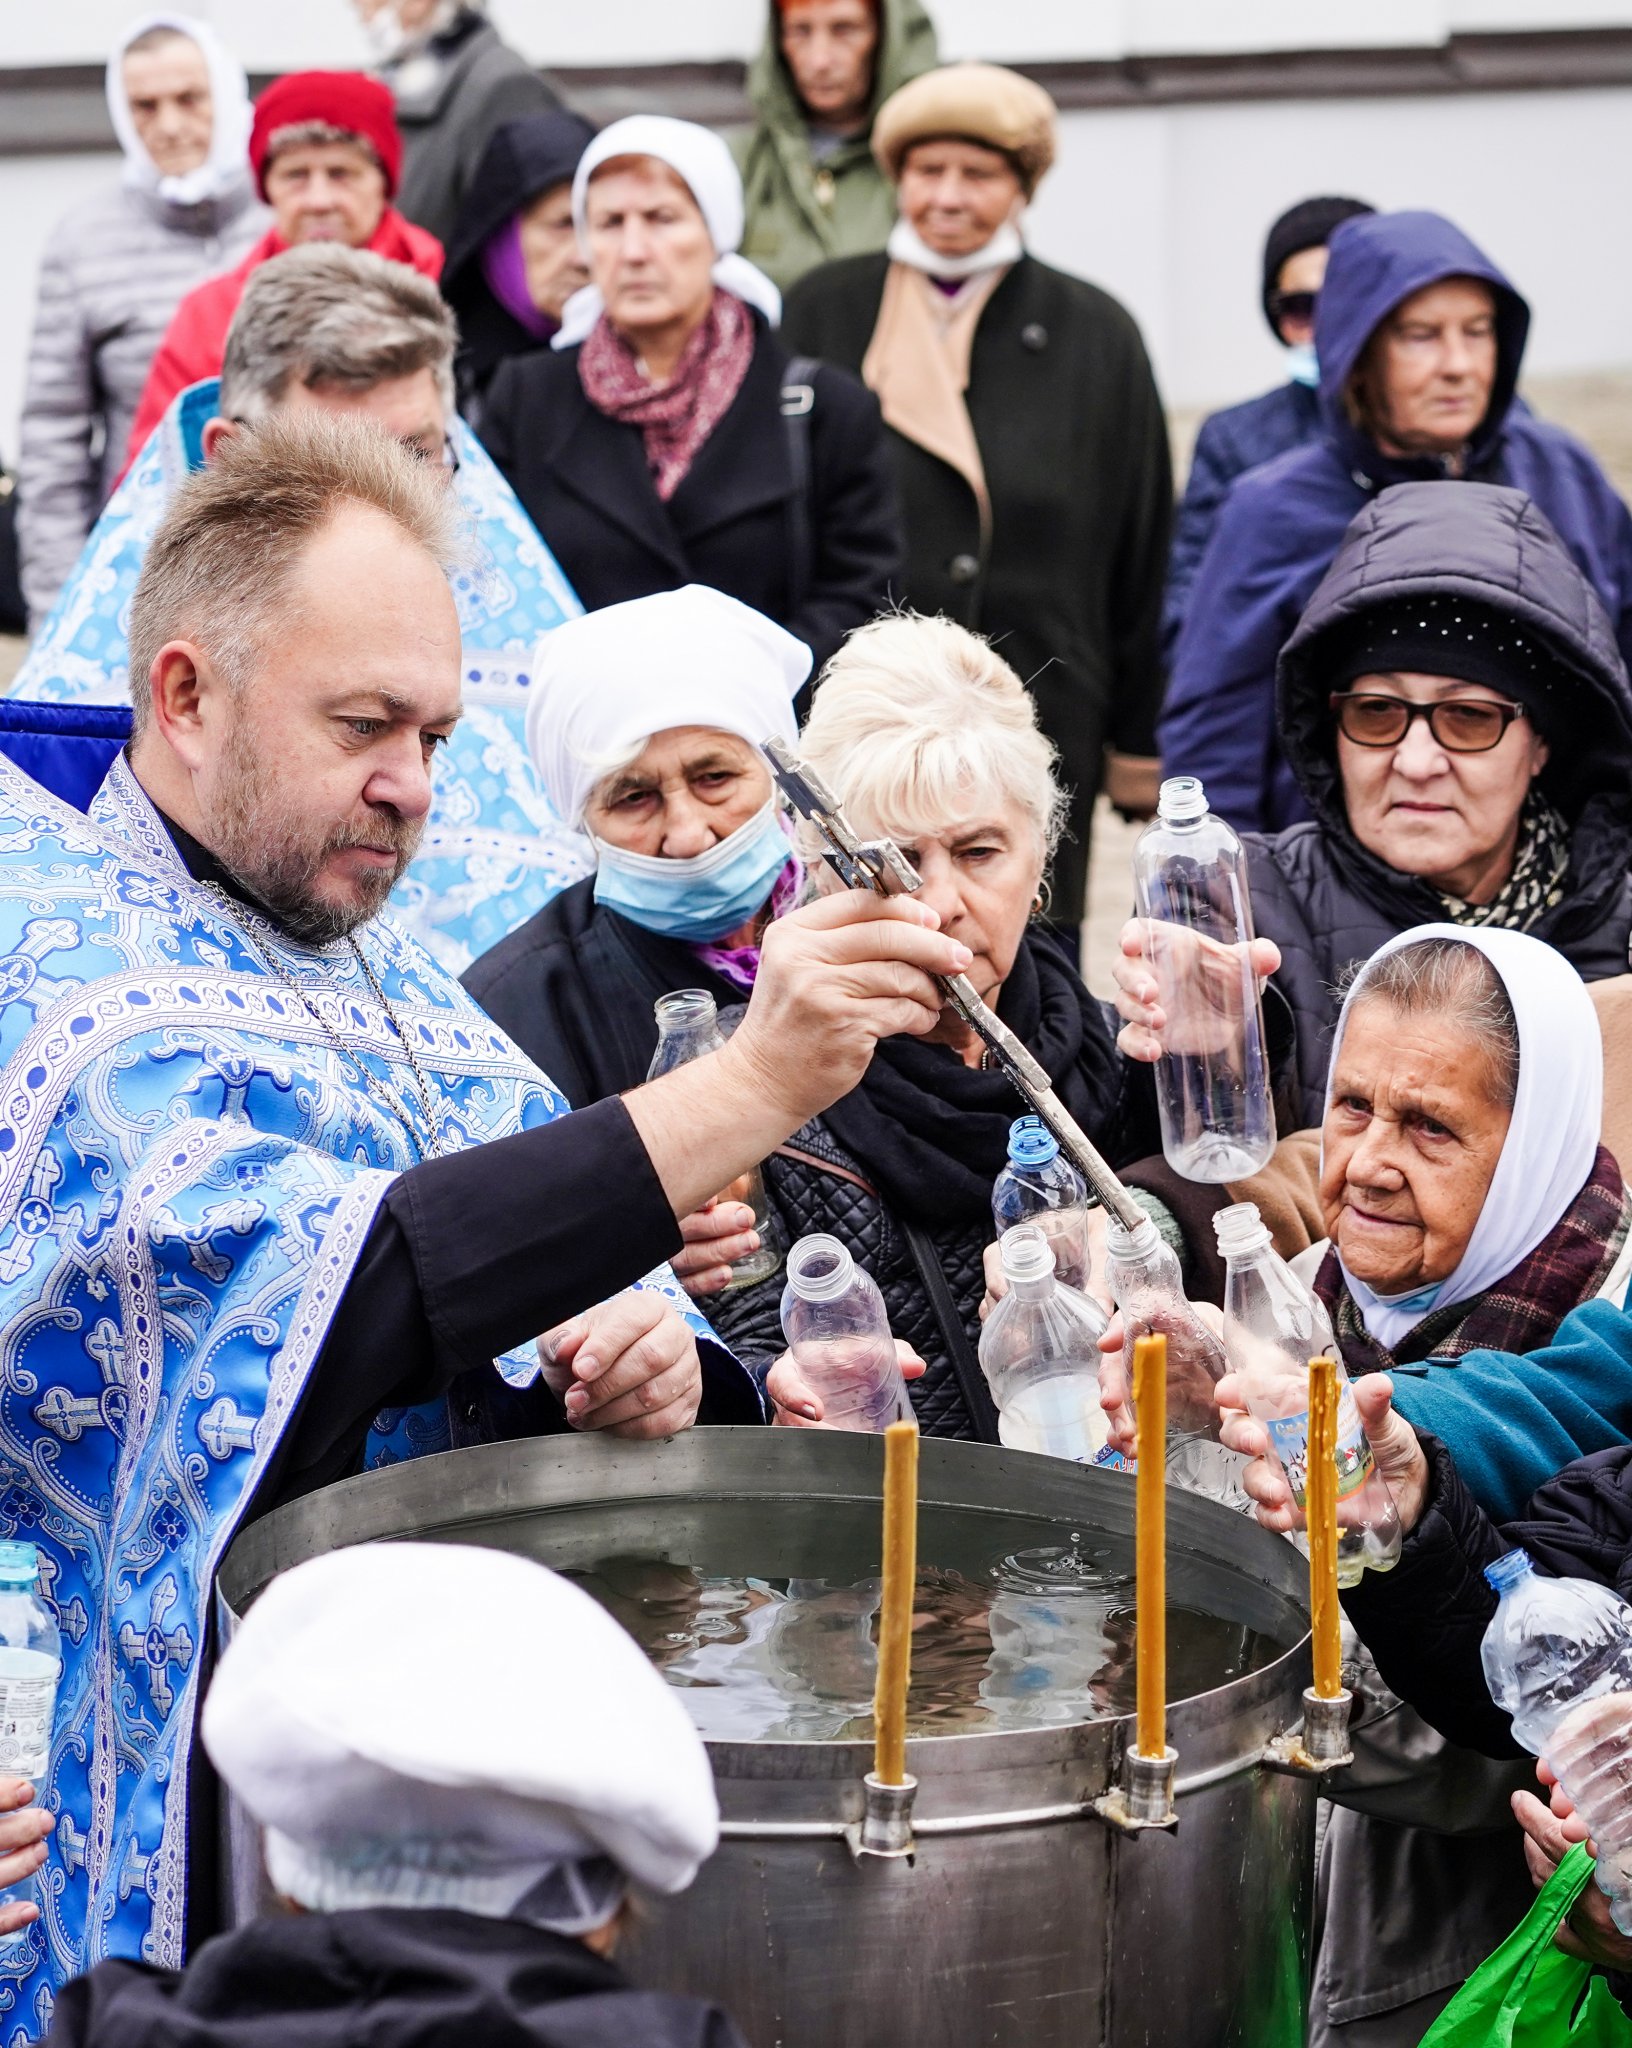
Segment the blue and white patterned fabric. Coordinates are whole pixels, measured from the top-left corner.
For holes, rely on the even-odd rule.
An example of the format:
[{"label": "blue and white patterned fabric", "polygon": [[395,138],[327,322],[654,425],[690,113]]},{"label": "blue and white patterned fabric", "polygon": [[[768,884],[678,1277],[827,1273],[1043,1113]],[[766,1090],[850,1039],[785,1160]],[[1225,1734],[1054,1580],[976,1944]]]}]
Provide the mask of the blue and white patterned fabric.
[{"label": "blue and white patterned fabric", "polygon": [[[460,463],[453,485],[473,531],[474,563],[452,581],[461,623],[465,716],[436,764],[434,803],[420,851],[394,892],[393,909],[419,940],[456,974],[594,866],[587,840],[556,817],[525,745],[525,714],[535,648],[541,636],[583,608],[508,485],[463,420],[453,429]],[[128,702],[128,609],[146,550],[178,482],[202,464],[202,427],[218,412],[219,381],[206,380],[179,394],[96,522],[78,563],[5,695],[38,701]]]},{"label": "blue and white patterned fabric", "polygon": [[[399,924],[382,916],[356,935],[419,1059],[436,1128],[428,1131],[413,1069],[349,942],[306,948],[189,876],[153,808],[120,758],[85,818],[0,760],[0,1534],[38,1545],[43,1589],[61,1624],[65,1662],[43,1801],[59,1815],[38,1893],[44,1917],[0,1954],[0,2041],[13,2048],[47,2030],[56,1986],[109,1955],[176,1967],[183,1959],[190,1740],[213,1575],[299,1398],[380,1202],[396,1175],[436,1146],[463,1147],[548,1122],[566,1107],[547,1081]],[[513,1356],[507,1378],[537,1362]]]}]

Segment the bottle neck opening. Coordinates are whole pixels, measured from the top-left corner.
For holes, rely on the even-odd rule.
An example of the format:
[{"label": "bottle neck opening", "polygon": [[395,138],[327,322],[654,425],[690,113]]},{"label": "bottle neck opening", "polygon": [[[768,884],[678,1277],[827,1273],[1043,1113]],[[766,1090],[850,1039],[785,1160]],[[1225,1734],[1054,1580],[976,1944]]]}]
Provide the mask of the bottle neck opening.
[{"label": "bottle neck opening", "polygon": [[1192,777],[1174,777],[1161,782],[1158,798],[1158,815],[1164,823],[1178,825],[1197,823],[1207,815],[1208,807],[1202,782]]},{"label": "bottle neck opening", "polygon": [[1485,1568],[1484,1575],[1491,1586],[1500,1595],[1511,1589],[1533,1573],[1533,1562],[1526,1550],[1518,1548],[1499,1558]]},{"label": "bottle neck opening", "polygon": [[854,1262],[848,1249],[834,1236],[819,1234],[801,1239],[788,1254],[786,1265],[787,1284],[799,1299],[817,1302],[837,1298],[848,1289],[854,1276]]},{"label": "bottle neck opening", "polygon": [[1000,1242],[1000,1257],[1005,1278],[1015,1290],[1032,1292],[1052,1287],[1055,1274],[1055,1262],[1053,1250],[1044,1232],[1035,1224],[1016,1224],[1005,1232]]},{"label": "bottle neck opening", "polygon": [[1152,1218],[1145,1216],[1129,1231],[1114,1218],[1107,1214],[1107,1248],[1111,1255],[1122,1259],[1147,1256],[1158,1247],[1161,1241],[1160,1234]]},{"label": "bottle neck opening", "polygon": [[683,990],[667,994],[656,1001],[654,1011],[660,1032],[665,1035],[712,1025],[717,1021],[717,1009],[714,997],[703,990]]},{"label": "bottle neck opening", "polygon": [[1037,1116],[1027,1116],[1016,1120],[1010,1127],[1007,1156],[1012,1165],[1020,1167],[1040,1167],[1058,1158],[1060,1148],[1056,1139]]},{"label": "bottle neck opening", "polygon": [[1218,1212],[1213,1218],[1219,1254],[1226,1259],[1249,1256],[1269,1249],[1272,1241],[1270,1232],[1263,1223],[1257,1206],[1249,1202],[1231,1205]]}]

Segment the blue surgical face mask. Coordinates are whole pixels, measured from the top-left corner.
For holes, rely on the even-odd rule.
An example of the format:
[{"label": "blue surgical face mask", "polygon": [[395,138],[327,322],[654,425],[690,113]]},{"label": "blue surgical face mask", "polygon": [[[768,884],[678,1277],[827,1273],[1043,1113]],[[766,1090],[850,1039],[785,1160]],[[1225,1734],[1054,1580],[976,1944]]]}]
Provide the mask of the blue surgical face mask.
[{"label": "blue surgical face mask", "polygon": [[1316,347],[1312,340],[1290,346],[1286,352],[1287,373],[1292,381],[1309,388],[1318,388],[1320,371]]},{"label": "blue surgical face mask", "polygon": [[597,857],[594,900],[647,930],[680,940],[709,943],[743,927],[764,905],[792,851],[772,797],[755,816],[700,855],[674,859],[637,854],[592,837]]}]

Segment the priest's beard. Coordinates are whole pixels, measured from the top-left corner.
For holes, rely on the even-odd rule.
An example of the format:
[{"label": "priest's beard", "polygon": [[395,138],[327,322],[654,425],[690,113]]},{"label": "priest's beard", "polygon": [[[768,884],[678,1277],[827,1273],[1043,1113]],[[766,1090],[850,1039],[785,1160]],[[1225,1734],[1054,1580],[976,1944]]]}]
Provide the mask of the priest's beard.
[{"label": "priest's beard", "polygon": [[[233,723],[224,750],[216,816],[212,821],[212,851],[243,889],[261,903],[288,935],[304,944],[323,944],[345,936],[377,914],[412,858],[422,835],[423,823],[375,805],[365,820],[336,827],[302,813],[296,792],[268,785],[264,749],[258,750],[253,722],[240,715]],[[392,853],[394,864],[346,885],[344,894],[320,894],[319,879],[330,856],[360,845]]]}]

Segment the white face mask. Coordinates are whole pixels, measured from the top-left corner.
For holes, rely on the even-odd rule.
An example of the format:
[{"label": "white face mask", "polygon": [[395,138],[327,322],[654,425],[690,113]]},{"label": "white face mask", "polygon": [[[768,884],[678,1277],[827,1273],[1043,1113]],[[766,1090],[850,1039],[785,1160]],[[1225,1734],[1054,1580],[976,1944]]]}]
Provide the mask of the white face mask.
[{"label": "white face mask", "polygon": [[1318,388],[1320,375],[1318,358],[1314,342],[1310,341],[1291,345],[1286,352],[1287,372],[1291,381],[1311,389]]}]

